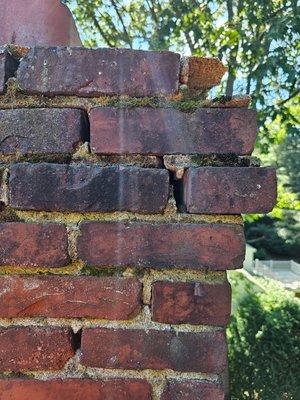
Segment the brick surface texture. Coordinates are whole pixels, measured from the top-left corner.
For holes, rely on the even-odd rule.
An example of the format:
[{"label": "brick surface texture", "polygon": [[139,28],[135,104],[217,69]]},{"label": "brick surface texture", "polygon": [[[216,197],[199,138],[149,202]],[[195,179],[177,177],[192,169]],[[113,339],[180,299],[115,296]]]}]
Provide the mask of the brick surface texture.
[{"label": "brick surface texture", "polygon": [[59,48],[34,48],[21,61],[17,76],[21,89],[28,93],[41,93],[47,95],[56,95],[54,94],[85,96],[112,95],[148,96],[177,93],[179,81],[179,68],[180,58],[178,54],[167,52],[160,52],[132,51],[124,49],[90,49],[61,47]]},{"label": "brick surface texture", "polygon": [[142,380],[130,379],[112,379],[99,381],[95,381],[87,379],[72,379],[41,381],[30,379],[6,379],[0,381],[1,400],[56,400],[60,399],[67,400],[98,400],[151,400],[151,387],[149,383]]},{"label": "brick surface texture", "polygon": [[177,381],[171,381],[165,390],[162,396],[162,400],[226,400],[225,392],[219,385],[205,382],[189,381],[175,382]]},{"label": "brick surface texture", "polygon": [[184,268],[188,267],[193,268],[229,269],[241,266],[244,256],[244,236],[243,231],[239,226],[215,224],[165,224],[108,222],[110,223],[88,222],[81,225],[81,234],[78,239],[78,253],[80,258],[90,266],[126,266],[166,268],[174,267]]},{"label": "brick surface texture", "polygon": [[185,372],[222,372],[226,367],[226,346],[225,336],[223,332],[190,333],[185,332],[181,332],[177,334],[173,332],[149,330],[150,331],[138,330],[128,330],[97,328],[94,328],[83,330],[82,343],[82,361],[84,365],[94,367],[141,370],[142,369],[154,369],[158,370],[169,369]]},{"label": "brick surface texture", "polygon": [[103,277],[96,277],[80,276],[76,277],[60,276],[22,276],[16,277],[4,276],[0,276],[0,291],[2,294],[0,297],[0,317],[4,318],[15,317],[40,317],[63,318],[99,318],[117,320],[123,320],[130,319],[139,313],[141,306],[141,284],[137,279],[133,278]]},{"label": "brick surface texture", "polygon": [[15,165],[11,168],[10,183],[10,194],[11,204],[14,208],[26,210],[71,211],[100,211],[104,212],[119,211],[128,211],[146,213],[158,213],[163,211],[167,203],[169,191],[169,176],[166,170],[131,167],[101,167],[93,165],[70,165],[42,163],[38,164],[21,163]]},{"label": "brick surface texture", "polygon": [[61,267],[69,263],[67,229],[62,225],[58,224],[39,224],[16,222],[9,222],[5,223],[0,223],[0,264],[5,265],[32,267]]},{"label": "brick surface texture", "polygon": [[188,212],[195,213],[203,213],[214,214],[267,213],[272,210],[276,202],[276,173],[274,168],[268,168],[250,167],[246,168],[232,167],[200,167],[200,168],[189,168],[184,177],[184,194],[185,204]]},{"label": "brick surface texture", "polygon": [[[40,18],[25,27],[9,23],[20,0],[14,0],[0,27],[7,36],[15,31],[13,43],[0,48],[0,400],[229,400],[226,330],[231,315],[231,289],[225,271],[242,267],[245,254],[245,237],[241,214],[270,212],[276,201],[276,175],[273,168],[260,167],[251,157],[257,134],[257,112],[249,108],[250,96],[237,96],[215,100],[204,99],[208,89],[219,84],[227,68],[217,59],[206,57],[182,57],[177,53],[118,49],[90,49],[75,47],[80,41],[69,12],[58,0],[48,0],[33,14]],[[17,20],[21,21],[30,14],[29,7]],[[64,47],[55,47],[54,38],[60,43]]]},{"label": "brick surface texture", "polygon": [[73,340],[71,330],[66,328],[25,327],[14,327],[10,328],[0,328],[0,371],[12,371],[17,372],[21,371],[56,370],[60,370],[75,353],[72,342]]},{"label": "brick surface texture", "polygon": [[88,140],[88,128],[86,122],[84,113],[80,110],[72,109],[15,109],[13,110],[0,110],[0,123],[1,127],[0,136],[0,153],[7,154],[13,154],[17,152],[23,154],[37,154],[72,153],[80,143]]},{"label": "brick surface texture", "polygon": [[179,324],[183,323],[198,324],[217,326],[226,326],[229,321],[231,310],[231,292],[229,283],[219,284],[213,284],[194,282],[166,282],[162,281],[153,283],[152,296],[152,317],[155,321],[173,324]]},{"label": "brick surface texture", "polygon": [[226,154],[230,153],[243,154],[248,154],[252,152],[257,132],[256,113],[252,110],[235,108],[229,109],[199,109],[193,113],[188,113],[173,109],[133,108],[126,109],[102,107],[93,109],[90,114],[91,128],[91,147],[93,152],[101,154],[152,154],[156,155],[173,154],[192,154],[196,153],[205,154]]}]

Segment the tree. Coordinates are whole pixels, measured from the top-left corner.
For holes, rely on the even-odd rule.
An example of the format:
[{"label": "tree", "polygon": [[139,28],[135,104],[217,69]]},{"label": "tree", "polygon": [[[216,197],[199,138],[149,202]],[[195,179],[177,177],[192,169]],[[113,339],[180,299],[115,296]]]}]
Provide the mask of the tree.
[{"label": "tree", "polygon": [[89,46],[102,45],[113,47],[145,48],[157,50],[168,49],[190,54],[216,56],[223,60],[229,67],[229,72],[222,89],[229,97],[234,93],[243,93],[252,94],[253,106],[259,110],[260,132],[259,148],[261,152],[267,152],[270,145],[277,140],[277,132],[268,130],[268,124],[279,116],[292,125],[299,122],[299,118],[290,112],[290,105],[299,101],[300,87],[296,77],[299,73],[300,45],[300,7],[297,0],[256,0],[250,1],[236,0],[65,0],[72,10],[85,38],[85,44]]}]

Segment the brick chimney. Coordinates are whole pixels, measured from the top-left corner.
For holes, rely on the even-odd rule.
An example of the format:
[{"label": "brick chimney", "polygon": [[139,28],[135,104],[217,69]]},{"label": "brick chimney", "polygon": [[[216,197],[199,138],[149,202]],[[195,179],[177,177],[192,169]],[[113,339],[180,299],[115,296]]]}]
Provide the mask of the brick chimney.
[{"label": "brick chimney", "polygon": [[225,270],[243,267],[245,243],[241,213],[269,212],[277,199],[275,169],[254,166],[251,156],[257,131],[255,110],[248,109],[249,98],[238,98],[209,101],[205,95],[209,88],[219,83],[225,69],[217,59],[191,58],[183,60],[176,53],[110,49],[58,48],[32,47],[21,54],[14,47],[5,46],[0,54],[0,178],[1,185],[0,240],[0,400],[75,400],[228,400],[226,326],[230,318],[231,292]]}]

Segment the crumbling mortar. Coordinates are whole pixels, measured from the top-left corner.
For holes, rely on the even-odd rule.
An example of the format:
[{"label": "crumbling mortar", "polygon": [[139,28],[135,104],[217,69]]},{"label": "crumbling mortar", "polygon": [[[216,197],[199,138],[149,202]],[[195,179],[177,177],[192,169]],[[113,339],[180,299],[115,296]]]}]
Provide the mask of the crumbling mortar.
[{"label": "crumbling mortar", "polygon": [[0,327],[4,328],[13,327],[71,327],[72,330],[76,335],[81,329],[90,328],[131,329],[142,330],[147,333],[149,330],[166,331],[170,331],[175,333],[188,332],[192,333],[213,332],[223,331],[223,327],[210,326],[206,325],[178,324],[173,324],[159,323],[151,320],[151,313],[149,307],[145,306],[140,314],[130,320],[116,320],[98,319],[76,318],[45,318],[41,317],[27,318],[0,318]]},{"label": "crumbling mortar", "polygon": [[203,282],[211,284],[219,284],[227,282],[227,276],[225,271],[192,270],[183,270],[179,269],[167,270],[156,270],[152,269],[148,271],[145,271],[144,275],[142,279],[143,285],[143,302],[146,306],[151,304],[152,288],[153,283],[157,281],[180,282]]},{"label": "crumbling mortar", "polygon": [[219,215],[197,214],[185,214],[176,212],[174,204],[169,204],[164,214],[140,214],[128,212],[114,212],[110,213],[92,212],[52,212],[15,210],[16,215],[20,220],[28,222],[57,222],[67,224],[81,223],[85,221],[114,222],[127,222],[134,221],[158,223],[166,222],[167,223],[215,223],[226,224],[243,225],[243,218],[239,215]]},{"label": "crumbling mortar", "polygon": [[[27,108],[79,108],[89,113],[93,107],[106,107],[108,106],[122,108],[139,107],[162,108],[173,108],[188,113],[193,113],[199,108],[216,108],[219,106],[224,109],[224,98],[216,99],[211,100],[207,98],[207,90],[189,91],[185,85],[181,85],[179,93],[170,96],[148,97],[143,97],[139,98],[122,95],[123,96],[106,96],[104,95],[96,97],[63,96],[61,95],[52,96],[38,95],[32,95],[24,94],[21,89],[18,82],[15,78],[10,78],[6,83],[6,93],[0,96],[0,109]],[[238,102],[234,103],[238,106]]]}]

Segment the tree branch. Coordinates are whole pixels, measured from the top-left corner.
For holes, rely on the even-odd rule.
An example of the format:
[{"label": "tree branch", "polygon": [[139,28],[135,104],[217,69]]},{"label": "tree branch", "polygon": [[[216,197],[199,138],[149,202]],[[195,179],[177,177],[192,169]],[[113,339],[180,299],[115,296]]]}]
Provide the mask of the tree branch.
[{"label": "tree branch", "polygon": [[104,40],[109,47],[114,47],[114,45],[110,40],[106,34],[101,27],[98,20],[97,19],[94,13],[93,13],[90,15],[95,27],[96,27]]},{"label": "tree branch", "polygon": [[130,48],[132,48],[132,39],[129,34],[128,32],[125,24],[121,14],[120,13],[117,5],[115,1],[113,0],[111,0],[111,2],[113,6],[120,21],[123,28],[124,34],[126,35],[128,44],[129,44]]}]

